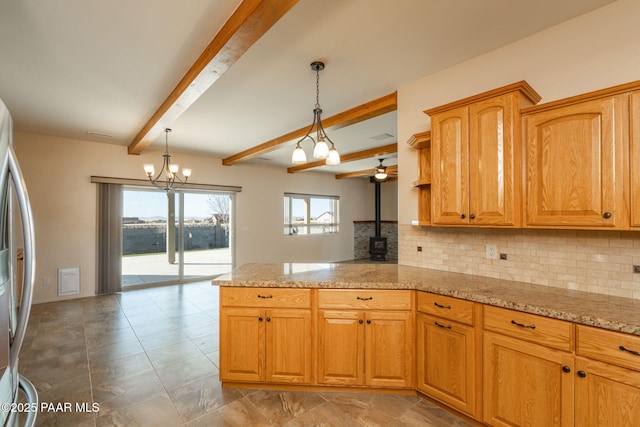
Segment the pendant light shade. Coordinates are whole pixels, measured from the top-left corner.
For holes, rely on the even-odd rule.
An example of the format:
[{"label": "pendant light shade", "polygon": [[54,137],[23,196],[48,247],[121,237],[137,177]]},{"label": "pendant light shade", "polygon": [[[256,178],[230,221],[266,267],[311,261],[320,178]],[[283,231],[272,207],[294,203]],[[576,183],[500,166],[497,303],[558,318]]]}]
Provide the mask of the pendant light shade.
[{"label": "pendant light shade", "polygon": [[[316,104],[315,104],[313,121],[307,133],[304,137],[297,141],[296,147],[293,152],[291,162],[294,164],[303,164],[307,162],[305,153],[300,143],[308,139],[313,142],[313,158],[318,159],[326,159],[326,165],[336,165],[340,164],[340,158],[339,154],[330,138],[326,134],[323,127],[321,119],[322,110],[319,103],[319,71],[323,70],[326,65],[322,62],[316,61],[310,64],[312,70],[316,72]],[[312,135],[314,129],[316,134],[314,139]]]}]

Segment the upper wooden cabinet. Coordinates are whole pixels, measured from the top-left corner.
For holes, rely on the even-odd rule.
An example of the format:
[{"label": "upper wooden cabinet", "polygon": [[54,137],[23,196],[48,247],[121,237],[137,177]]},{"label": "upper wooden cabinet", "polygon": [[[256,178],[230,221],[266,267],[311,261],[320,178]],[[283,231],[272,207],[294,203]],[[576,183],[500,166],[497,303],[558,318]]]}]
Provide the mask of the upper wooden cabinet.
[{"label": "upper wooden cabinet", "polygon": [[640,90],[630,93],[630,163],[630,205],[631,210],[630,221],[630,227],[640,227]]},{"label": "upper wooden cabinet", "polygon": [[578,103],[569,100],[567,106],[561,102],[532,108],[523,112],[527,169],[526,181],[527,215],[526,222],[528,226],[552,227],[591,227],[617,229],[624,228],[628,222],[624,198],[624,163],[627,134],[624,123],[628,108],[626,95],[620,94],[602,97],[596,94],[594,98],[581,99]]},{"label": "upper wooden cabinet", "polygon": [[525,81],[517,83],[425,111],[431,118],[431,194],[432,210],[431,223],[435,225],[507,227],[521,226],[522,184],[522,168],[520,134],[520,110],[539,101],[540,97]]}]

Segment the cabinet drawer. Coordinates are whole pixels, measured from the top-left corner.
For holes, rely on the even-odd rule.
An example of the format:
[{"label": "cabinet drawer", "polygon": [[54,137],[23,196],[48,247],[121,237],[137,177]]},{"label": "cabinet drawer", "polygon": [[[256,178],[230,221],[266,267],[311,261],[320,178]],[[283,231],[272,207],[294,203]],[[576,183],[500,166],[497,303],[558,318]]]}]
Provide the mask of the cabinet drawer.
[{"label": "cabinet drawer", "polygon": [[366,289],[358,290],[328,289],[322,289],[318,291],[318,308],[343,309],[373,309],[396,310],[411,310],[411,291],[407,290],[370,290]]},{"label": "cabinet drawer", "polygon": [[552,319],[536,315],[490,306],[484,306],[484,328],[499,333],[565,351],[572,351],[574,342],[574,324],[556,319]]},{"label": "cabinet drawer", "polygon": [[418,292],[417,303],[417,307],[418,311],[472,326],[474,322],[474,302],[451,297],[423,292]]},{"label": "cabinet drawer", "polygon": [[[640,336],[633,335],[580,325],[577,325],[577,344],[576,353],[589,358],[602,361],[637,370],[640,370],[640,354],[635,354],[635,352],[640,352]],[[622,347],[628,351],[623,350]]]},{"label": "cabinet drawer", "polygon": [[310,308],[311,304],[311,289],[277,288],[229,287],[220,287],[220,302],[222,306],[226,306],[274,308]]}]

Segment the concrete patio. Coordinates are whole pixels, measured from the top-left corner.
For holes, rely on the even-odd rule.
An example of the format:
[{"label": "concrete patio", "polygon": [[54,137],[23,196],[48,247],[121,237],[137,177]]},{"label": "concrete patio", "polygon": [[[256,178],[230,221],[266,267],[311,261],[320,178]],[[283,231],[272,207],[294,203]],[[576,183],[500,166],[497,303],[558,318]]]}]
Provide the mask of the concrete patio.
[{"label": "concrete patio", "polygon": [[[122,284],[123,288],[130,286],[142,285],[159,282],[178,281],[178,262],[170,264],[166,253],[153,254],[130,255],[122,257]],[[187,280],[212,277],[229,272],[232,267],[231,248],[218,248],[209,250],[185,251],[184,274],[183,279]]]}]

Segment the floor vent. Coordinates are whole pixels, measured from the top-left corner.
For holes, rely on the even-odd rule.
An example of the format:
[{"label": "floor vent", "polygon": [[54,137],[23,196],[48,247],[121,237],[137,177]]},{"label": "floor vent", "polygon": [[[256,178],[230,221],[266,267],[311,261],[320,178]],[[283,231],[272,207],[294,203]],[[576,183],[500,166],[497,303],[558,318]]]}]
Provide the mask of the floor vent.
[{"label": "floor vent", "polygon": [[72,295],[80,293],[80,271],[79,267],[74,267],[70,268],[64,268],[58,269],[58,296]]}]

